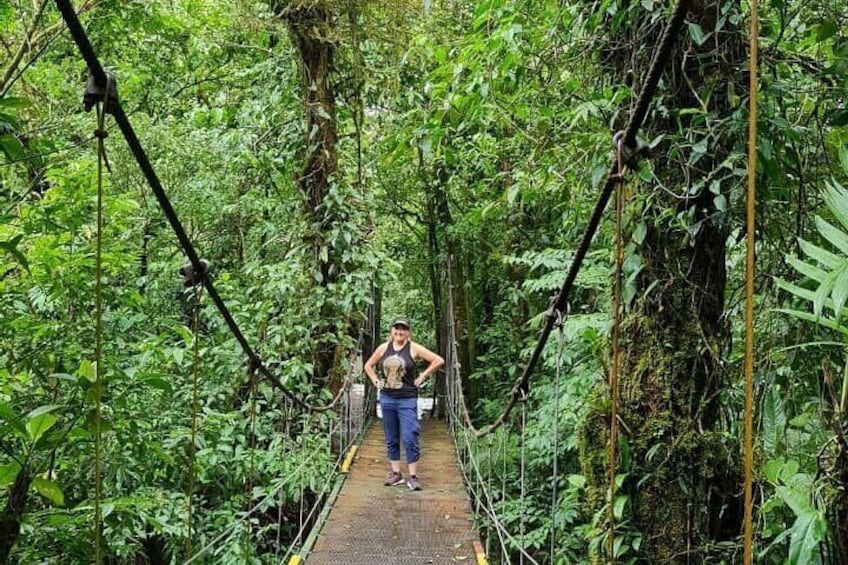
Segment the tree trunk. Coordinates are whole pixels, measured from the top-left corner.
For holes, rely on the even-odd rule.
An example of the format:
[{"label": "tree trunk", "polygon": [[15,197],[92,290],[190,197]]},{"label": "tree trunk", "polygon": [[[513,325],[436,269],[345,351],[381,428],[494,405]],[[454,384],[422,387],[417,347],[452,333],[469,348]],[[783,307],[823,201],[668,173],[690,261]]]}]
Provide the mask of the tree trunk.
[{"label": "tree trunk", "polygon": [[32,480],[26,468],[22,468],[18,474],[14,483],[10,490],[7,502],[0,519],[0,564],[9,563],[9,556],[20,534],[21,520],[24,514],[30,485]]},{"label": "tree trunk", "polygon": [[[326,288],[333,284],[340,274],[334,251],[325,236],[338,219],[337,215],[325,201],[331,187],[331,180],[338,167],[337,144],[338,139],[335,106],[335,94],[331,80],[335,52],[333,14],[330,6],[323,2],[292,2],[281,11],[299,57],[306,118],[306,163],[298,182],[304,197],[307,214],[311,221],[310,239],[316,270],[317,285]],[[330,300],[325,300],[312,333],[314,345],[313,355],[314,381],[317,386],[326,386],[336,355],[338,328],[335,323],[338,315]]]},{"label": "tree trunk", "polygon": [[[725,244],[729,231],[728,221],[716,205],[717,195],[703,182],[739,142],[743,131],[722,131],[733,111],[728,92],[745,92],[741,69],[745,54],[740,35],[727,23],[721,32],[699,47],[683,36],[661,82],[660,93],[669,111],[648,118],[650,125],[643,133],[646,139],[678,130],[694,144],[703,138],[709,140],[709,149],[694,162],[688,149],[676,158],[655,159],[653,170],[664,186],[640,185],[630,199],[629,212],[648,229],[641,242],[633,240],[642,267],[637,279],[636,299],[622,322],[621,336],[619,429],[632,454],[631,468],[617,471],[630,473],[630,480],[623,488],[631,503],[630,525],[643,534],[642,553],[652,563],[701,563],[708,557],[707,542],[737,536],[740,524],[738,449],[717,431],[720,389],[725,384],[720,357],[729,336],[724,322]],[[609,401],[599,397],[581,429],[581,460],[592,487],[591,496],[596,512],[603,506],[608,484]],[[646,19],[651,14],[635,8],[630,15],[631,27],[609,42],[605,64],[613,67],[622,82],[633,68],[636,77],[646,76],[650,52],[628,52],[625,35],[631,32],[637,46],[657,44],[660,30]],[[706,0],[696,3],[688,19],[705,30],[713,30],[723,1]],[[707,100],[712,136],[708,138],[703,123],[675,110],[701,107],[701,100]],[[657,149],[659,155],[676,155],[670,143]],[[729,199],[730,186],[720,186],[720,195]],[[632,236],[634,225],[630,225],[624,237]]]}]

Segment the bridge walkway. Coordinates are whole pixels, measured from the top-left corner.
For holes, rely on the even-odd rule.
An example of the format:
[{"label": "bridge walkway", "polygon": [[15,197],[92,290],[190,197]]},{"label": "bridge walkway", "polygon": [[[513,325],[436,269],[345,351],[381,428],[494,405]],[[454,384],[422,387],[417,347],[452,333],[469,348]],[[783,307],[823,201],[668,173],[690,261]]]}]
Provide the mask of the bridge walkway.
[{"label": "bridge walkway", "polygon": [[[423,490],[411,491],[404,485],[387,487],[382,484],[388,469],[386,460],[382,424],[378,421],[371,426],[354,459],[349,475],[330,512],[311,550],[304,560],[307,565],[407,565],[440,565],[485,562],[481,555],[478,561],[479,539],[473,527],[473,516],[452,440],[445,424],[439,421],[423,420],[421,432],[422,457],[417,470]],[[402,472],[407,476],[405,465]]]}]

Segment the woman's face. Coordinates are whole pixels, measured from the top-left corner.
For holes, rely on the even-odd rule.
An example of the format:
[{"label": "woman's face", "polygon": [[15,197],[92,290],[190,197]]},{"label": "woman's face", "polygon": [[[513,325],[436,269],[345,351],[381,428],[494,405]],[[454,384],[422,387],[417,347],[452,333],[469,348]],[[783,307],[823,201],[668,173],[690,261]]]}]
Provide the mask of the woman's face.
[{"label": "woman's face", "polygon": [[410,331],[409,329],[405,327],[400,325],[396,325],[391,327],[391,335],[393,340],[399,342],[403,342],[409,339]]}]

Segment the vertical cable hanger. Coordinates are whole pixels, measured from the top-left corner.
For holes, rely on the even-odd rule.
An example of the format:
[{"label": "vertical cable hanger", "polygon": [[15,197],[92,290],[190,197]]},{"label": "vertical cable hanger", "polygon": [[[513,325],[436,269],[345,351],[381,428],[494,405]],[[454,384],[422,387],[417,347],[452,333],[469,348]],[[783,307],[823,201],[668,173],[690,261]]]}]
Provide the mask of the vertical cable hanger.
[{"label": "vertical cable hanger", "polygon": [[557,343],[556,364],[556,376],[554,386],[554,425],[552,473],[551,518],[550,550],[551,554],[551,564],[555,563],[556,543],[556,522],[558,503],[558,462],[560,411],[560,386],[562,370],[562,361],[564,342],[564,326],[570,307],[567,303],[565,314],[556,310]]},{"label": "vertical cable hanger", "polygon": [[187,495],[187,535],[184,550],[184,561],[192,558],[193,498],[196,476],[196,445],[198,429],[199,395],[199,325],[203,286],[196,286],[192,292],[193,313],[192,320],[192,396],[191,435],[188,450],[189,461]]},{"label": "vertical cable hanger", "polygon": [[745,349],[745,395],[744,430],[744,565],[753,564],[753,494],[752,490],[753,452],[754,344],[753,316],[754,312],[755,228],[756,176],[757,150],[758,80],[758,0],[751,0],[750,5],[749,92],[748,141],[746,229],[747,235],[746,262],[746,296],[745,319],[746,336]]},{"label": "vertical cable hanger", "polygon": [[103,390],[103,256],[103,230],[104,226],[103,209],[103,168],[108,166],[105,147],[105,139],[108,135],[105,126],[105,115],[110,109],[109,105],[113,91],[113,76],[107,73],[104,87],[95,106],[96,110],[97,128],[94,133],[97,140],[97,149],[96,228],[95,337],[95,371],[94,396],[94,445],[95,449],[94,472],[95,493],[94,500],[94,564],[99,565],[103,562],[102,549],[102,497],[103,493],[102,476],[102,436],[101,405]]},{"label": "vertical cable hanger", "polygon": [[615,264],[613,284],[613,322],[611,340],[612,351],[609,384],[611,398],[610,409],[609,453],[609,490],[608,513],[609,530],[608,541],[608,563],[615,564],[615,525],[616,465],[618,441],[618,404],[620,357],[620,329],[622,313],[622,295],[621,282],[623,262],[623,213],[624,205],[623,182],[625,167],[623,156],[623,138],[617,135],[614,140],[615,144],[617,172],[617,183],[614,220],[615,228]]}]

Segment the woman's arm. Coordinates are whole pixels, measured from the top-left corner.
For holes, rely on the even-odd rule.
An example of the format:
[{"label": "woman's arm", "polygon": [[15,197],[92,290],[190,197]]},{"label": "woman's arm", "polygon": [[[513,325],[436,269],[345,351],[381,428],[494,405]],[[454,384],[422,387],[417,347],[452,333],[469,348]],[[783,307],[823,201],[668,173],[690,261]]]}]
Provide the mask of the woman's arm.
[{"label": "woman's arm", "polygon": [[376,364],[378,363],[385,351],[386,347],[386,343],[383,343],[378,346],[364,365],[364,369],[369,378],[374,386],[381,389],[381,383],[378,378],[375,368]]},{"label": "woman's arm", "polygon": [[411,352],[414,359],[420,359],[428,363],[426,369],[414,380],[416,387],[421,387],[429,375],[433,374],[446,363],[441,356],[418,344],[413,342],[411,348]]}]

